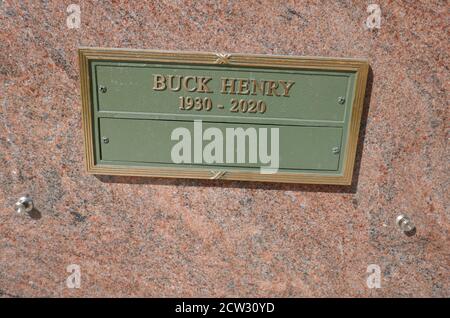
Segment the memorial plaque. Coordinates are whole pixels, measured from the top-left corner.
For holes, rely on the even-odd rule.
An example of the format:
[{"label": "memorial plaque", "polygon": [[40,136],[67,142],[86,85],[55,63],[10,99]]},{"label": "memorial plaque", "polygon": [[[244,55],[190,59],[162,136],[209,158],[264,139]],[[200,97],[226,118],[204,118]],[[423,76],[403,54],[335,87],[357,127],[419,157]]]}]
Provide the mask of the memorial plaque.
[{"label": "memorial plaque", "polygon": [[260,181],[303,183],[340,184],[351,184],[368,70],[368,61],[351,59],[212,53],[174,52],[90,48],[79,48],[82,101],[82,112],[87,172],[95,174]]}]

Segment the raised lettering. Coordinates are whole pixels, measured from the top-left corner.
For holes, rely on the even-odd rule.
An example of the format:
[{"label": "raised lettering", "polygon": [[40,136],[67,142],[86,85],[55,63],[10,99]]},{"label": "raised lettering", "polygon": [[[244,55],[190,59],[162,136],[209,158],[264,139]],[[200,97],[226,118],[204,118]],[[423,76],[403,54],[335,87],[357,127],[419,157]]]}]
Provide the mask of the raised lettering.
[{"label": "raised lettering", "polygon": [[295,83],[296,82],[288,82],[281,80],[278,82],[283,86],[284,92],[282,96],[289,97],[289,92],[291,88]]},{"label": "raised lettering", "polygon": [[154,84],[153,89],[156,90],[165,90],[166,88],[165,77],[162,75],[158,74],[154,74]]}]

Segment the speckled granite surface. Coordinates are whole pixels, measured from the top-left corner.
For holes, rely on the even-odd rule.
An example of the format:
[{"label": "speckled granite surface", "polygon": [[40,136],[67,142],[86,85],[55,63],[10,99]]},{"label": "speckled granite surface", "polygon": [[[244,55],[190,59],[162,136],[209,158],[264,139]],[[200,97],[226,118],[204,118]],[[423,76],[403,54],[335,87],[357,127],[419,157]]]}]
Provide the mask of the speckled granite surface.
[{"label": "speckled granite surface", "polygon": [[[251,1],[154,1],[98,1],[81,3],[81,25],[79,29],[67,29],[66,22],[68,1],[6,1],[0,3],[0,296],[244,296],[425,296],[450,297],[448,105],[448,5],[446,1],[380,2],[382,13],[381,29],[372,31],[365,27],[367,1]],[[371,68],[355,181],[351,187],[195,181],[93,176],[84,172],[77,51],[78,46],[88,46],[347,57],[367,57]],[[30,216],[17,215],[12,206],[23,193],[29,193],[34,199],[37,210]],[[417,227],[417,234],[408,238],[396,227],[395,217],[402,212],[409,214]],[[81,268],[81,289],[66,288],[66,266],[77,263]],[[381,268],[381,289],[369,289],[366,284],[368,264],[378,264]]]}]

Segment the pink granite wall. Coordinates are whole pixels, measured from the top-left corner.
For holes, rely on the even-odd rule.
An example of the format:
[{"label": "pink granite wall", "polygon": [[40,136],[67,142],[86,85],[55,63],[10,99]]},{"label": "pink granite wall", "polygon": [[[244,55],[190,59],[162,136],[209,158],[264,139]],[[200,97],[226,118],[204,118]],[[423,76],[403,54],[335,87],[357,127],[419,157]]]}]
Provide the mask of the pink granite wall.
[{"label": "pink granite wall", "polygon": [[[383,296],[449,296],[449,197],[448,108],[449,52],[448,1],[379,1],[382,12],[381,30],[370,30],[365,26],[367,5],[373,1],[105,1],[22,1],[2,0],[0,7],[0,296]],[[350,187],[112,177],[95,177],[84,172],[77,51],[78,46],[86,46],[348,57],[364,57],[369,59],[371,67],[355,180]],[[407,236],[398,229],[394,218],[403,211],[409,214],[417,227],[416,235]],[[17,215],[13,204],[25,192],[33,197],[36,208],[30,215]],[[81,5],[81,24],[79,29],[68,29],[66,7],[72,3]],[[381,267],[381,289],[368,289],[366,267],[375,263]],[[77,263],[81,270],[81,286],[77,290],[66,287],[67,267]]]}]

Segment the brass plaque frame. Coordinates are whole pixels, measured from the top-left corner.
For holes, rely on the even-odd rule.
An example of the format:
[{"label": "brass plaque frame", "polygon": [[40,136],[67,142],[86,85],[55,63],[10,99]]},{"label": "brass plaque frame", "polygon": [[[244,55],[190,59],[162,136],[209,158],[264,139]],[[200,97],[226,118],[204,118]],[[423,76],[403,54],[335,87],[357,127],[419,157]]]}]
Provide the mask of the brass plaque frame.
[{"label": "brass plaque frame", "polygon": [[[129,176],[184,178],[234,180],[271,182],[318,184],[351,185],[352,180],[365,93],[369,65],[367,60],[360,59],[310,57],[243,54],[233,53],[179,52],[167,51],[124,49],[95,48],[78,48],[82,105],[82,124],[84,135],[85,159],[86,169],[89,174]],[[252,171],[214,170],[203,168],[166,168],[120,165],[99,165],[95,163],[91,106],[89,63],[95,60],[119,61],[121,62],[128,61],[174,63],[208,65],[226,64],[232,66],[263,67],[274,67],[278,68],[340,71],[355,72],[356,76],[352,111],[349,125],[348,142],[344,156],[343,173],[339,175],[333,175],[306,173],[296,173],[278,172],[274,174],[261,174],[257,171]]]}]

